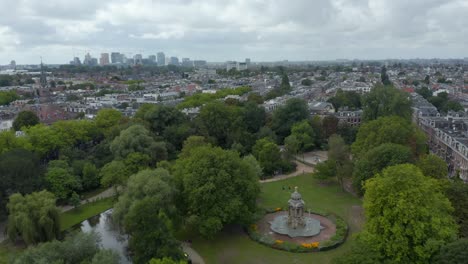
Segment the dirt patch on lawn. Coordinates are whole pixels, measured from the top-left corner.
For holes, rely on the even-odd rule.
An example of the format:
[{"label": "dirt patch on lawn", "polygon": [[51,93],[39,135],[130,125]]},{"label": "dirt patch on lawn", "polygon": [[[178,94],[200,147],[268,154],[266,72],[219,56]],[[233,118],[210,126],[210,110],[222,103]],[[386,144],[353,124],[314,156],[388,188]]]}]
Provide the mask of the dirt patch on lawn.
[{"label": "dirt patch on lawn", "polygon": [[[274,213],[266,214],[257,224],[258,232],[262,234],[266,234],[270,235],[273,239],[287,241],[293,243],[299,244],[306,243],[320,242],[328,240],[336,233],[336,225],[332,221],[325,217],[320,215],[314,214],[310,216],[320,221],[322,227],[324,227],[319,234],[311,237],[298,237],[292,238],[287,235],[283,235],[273,232],[270,228],[270,223],[275,217],[289,214],[285,211],[282,211]],[[306,217],[310,214],[305,213]]]}]

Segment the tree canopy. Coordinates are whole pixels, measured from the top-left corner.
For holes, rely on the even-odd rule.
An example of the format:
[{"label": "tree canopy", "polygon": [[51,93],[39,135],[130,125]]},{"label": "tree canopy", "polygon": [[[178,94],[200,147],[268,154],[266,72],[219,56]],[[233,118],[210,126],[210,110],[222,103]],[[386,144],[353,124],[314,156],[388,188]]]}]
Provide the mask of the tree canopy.
[{"label": "tree canopy", "polygon": [[226,224],[237,223],[249,223],[253,214],[256,210],[256,200],[259,190],[258,177],[255,168],[248,162],[240,158],[237,152],[206,145],[197,147],[191,150],[188,156],[181,157],[176,161],[175,168],[175,174],[181,187],[181,197],[188,224],[193,227],[206,237],[211,237],[222,229]]},{"label": "tree canopy", "polygon": [[391,86],[384,86],[376,85],[370,92],[364,96],[362,100],[363,114],[363,118],[365,121],[369,121],[377,119],[380,117],[396,115],[406,119],[410,120],[412,112],[411,105],[411,101],[408,94]]},{"label": "tree canopy", "polygon": [[444,196],[437,181],[423,175],[416,166],[408,164],[387,167],[383,172],[365,183],[364,210],[365,208],[366,221],[362,235],[368,246],[373,248],[379,252],[384,260],[394,263],[427,263],[441,245],[453,241],[456,237],[456,226],[451,214],[453,210],[449,200]]},{"label": "tree canopy", "polygon": [[10,240],[14,242],[19,235],[27,244],[34,244],[55,239],[60,235],[60,230],[59,211],[55,204],[55,198],[53,194],[46,191],[39,192],[34,192],[24,196],[18,193],[11,195],[7,207],[9,212],[7,228],[7,233]]},{"label": "tree canopy", "polygon": [[30,127],[39,124],[40,120],[39,119],[35,113],[31,111],[21,111],[15,119],[13,123],[13,128],[16,132],[20,130],[24,127]]},{"label": "tree canopy", "polygon": [[308,118],[309,116],[308,108],[306,103],[303,99],[293,98],[287,101],[285,105],[280,107],[273,112],[271,123],[271,127],[281,141],[290,134],[291,129],[294,124]]},{"label": "tree canopy", "polygon": [[363,155],[373,148],[385,143],[392,143],[410,146],[412,151],[415,156],[425,152],[426,148],[425,140],[425,136],[415,125],[400,117],[394,116],[390,116],[388,117],[382,117],[364,124],[359,129],[357,135],[356,140],[352,145],[352,153],[358,157]]}]

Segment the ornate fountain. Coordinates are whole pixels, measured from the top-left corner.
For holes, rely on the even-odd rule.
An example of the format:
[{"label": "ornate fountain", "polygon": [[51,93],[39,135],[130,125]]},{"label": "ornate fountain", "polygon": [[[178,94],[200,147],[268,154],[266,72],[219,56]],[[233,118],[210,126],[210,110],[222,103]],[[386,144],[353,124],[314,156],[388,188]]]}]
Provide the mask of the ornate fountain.
[{"label": "ornate fountain", "polygon": [[291,237],[308,237],[316,235],[320,233],[323,228],[320,223],[320,221],[314,218],[310,214],[305,216],[304,211],[305,202],[303,200],[301,195],[298,191],[298,187],[295,187],[295,191],[291,195],[291,197],[288,202],[288,214],[286,215],[282,214],[275,217],[270,223],[270,229],[278,234],[287,235]]}]

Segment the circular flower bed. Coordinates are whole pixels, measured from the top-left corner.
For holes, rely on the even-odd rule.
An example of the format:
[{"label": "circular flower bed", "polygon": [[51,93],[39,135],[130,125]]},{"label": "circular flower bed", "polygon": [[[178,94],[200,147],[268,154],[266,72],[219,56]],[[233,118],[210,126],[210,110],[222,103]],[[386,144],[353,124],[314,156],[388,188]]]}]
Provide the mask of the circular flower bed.
[{"label": "circular flower bed", "polygon": [[335,248],[342,244],[346,239],[348,232],[348,227],[345,221],[335,214],[326,214],[314,212],[310,214],[313,218],[319,219],[324,228],[319,235],[310,237],[300,237],[292,238],[286,235],[281,235],[270,230],[269,221],[279,214],[287,214],[287,212],[280,209],[282,208],[276,208],[273,210],[266,210],[266,214],[264,213],[258,221],[247,228],[247,232],[253,240],[273,248],[293,252],[311,252],[324,251]]}]

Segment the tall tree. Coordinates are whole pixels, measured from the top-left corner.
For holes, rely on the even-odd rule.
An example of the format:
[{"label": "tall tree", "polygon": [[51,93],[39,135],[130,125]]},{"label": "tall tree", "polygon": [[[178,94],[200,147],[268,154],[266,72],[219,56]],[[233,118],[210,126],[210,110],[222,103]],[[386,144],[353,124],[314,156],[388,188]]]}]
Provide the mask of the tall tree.
[{"label": "tall tree", "polygon": [[468,238],[468,184],[465,184],[462,180],[456,179],[449,184],[445,192],[446,195],[450,201],[455,210],[453,211],[453,215],[455,220],[459,227],[459,236],[464,238]]},{"label": "tall tree", "polygon": [[287,101],[285,105],[280,107],[273,112],[271,123],[271,127],[278,137],[281,143],[285,137],[289,135],[291,129],[294,124],[308,118],[309,114],[307,105],[305,101],[301,99],[296,98],[292,98]]},{"label": "tall tree", "polygon": [[411,107],[411,100],[408,94],[391,86],[382,86],[376,85],[368,94],[363,97],[363,118],[365,121],[369,121],[377,119],[384,116],[390,116],[395,115],[410,120],[412,112]]},{"label": "tall tree", "polygon": [[423,156],[417,161],[416,166],[419,167],[422,172],[425,176],[427,176],[438,179],[447,179],[448,175],[448,168],[447,164],[444,160],[433,154],[428,154],[430,155],[425,155]]},{"label": "tall tree", "polygon": [[187,224],[194,227],[202,235],[206,237],[211,237],[220,231],[225,225],[236,223],[240,224],[245,223],[250,223],[253,215],[256,210],[256,200],[259,190],[259,185],[256,169],[246,161],[241,159],[238,153],[234,151],[224,150],[218,147],[205,146],[201,146],[192,150],[188,157],[179,158],[176,162],[175,169],[175,175],[178,180],[181,187],[181,196],[186,215]]},{"label": "tall tree", "polygon": [[405,163],[409,163],[413,160],[411,150],[410,148],[402,145],[390,143],[385,143],[370,150],[361,158],[360,158],[355,162],[353,170],[353,185],[356,191],[361,195],[364,193],[363,186],[366,180],[371,178],[385,168],[391,166]]},{"label": "tall tree", "polygon": [[365,154],[373,148],[385,143],[392,143],[410,146],[415,157],[416,157],[426,151],[426,144],[425,135],[415,125],[400,117],[394,116],[389,117],[382,117],[364,124],[359,128],[356,139],[352,146],[352,151],[355,156],[358,157]]},{"label": "tall tree", "polygon": [[49,164],[45,178],[49,190],[54,193],[57,198],[62,201],[67,199],[71,196],[74,191],[81,189],[81,183],[76,175],[74,175],[72,170],[65,161],[58,160],[49,162]]},{"label": "tall tree", "polygon": [[282,159],[279,147],[272,141],[266,137],[261,139],[257,140],[255,144],[252,149],[252,153],[258,161],[266,175],[271,175],[277,171],[282,168]]},{"label": "tall tree", "polygon": [[352,168],[352,164],[350,160],[350,155],[349,146],[347,146],[341,136],[335,134],[329,138],[329,142],[328,159],[335,164],[335,170],[337,179],[341,186],[344,191],[344,178],[351,176]]},{"label": "tall tree", "polygon": [[303,120],[303,121],[297,123],[292,126],[291,131],[291,135],[295,136],[300,143],[300,145],[299,150],[303,152],[310,150],[314,147],[315,139],[315,133],[312,127],[308,121],[307,120]]},{"label": "tall tree", "polygon": [[429,259],[434,255],[439,247],[448,242],[453,241],[456,237],[456,226],[451,215],[453,209],[449,201],[442,192],[436,180],[424,176],[418,168],[409,164],[405,164],[389,167],[376,177],[369,180],[365,183],[366,192],[364,198],[364,205],[367,222],[366,221],[362,235],[368,246],[377,250],[383,258],[382,262],[387,261],[394,263],[428,263]]},{"label": "tall tree", "polygon": [[441,247],[440,251],[437,253],[431,261],[431,263],[436,264],[465,264],[468,259],[468,239],[460,239],[453,242],[449,243]]},{"label": "tall tree", "polygon": [[35,113],[31,111],[21,111],[15,119],[13,123],[13,128],[16,132],[17,131],[21,130],[24,126],[26,128],[39,124],[40,120],[39,119]]},{"label": "tall tree", "polygon": [[172,257],[179,260],[182,256],[179,244],[173,235],[173,221],[169,220],[177,216],[177,212],[175,206],[175,197],[176,191],[172,177],[165,169],[157,169],[155,170],[145,170],[133,175],[129,178],[126,191],[120,198],[114,208],[113,218],[118,223],[124,227],[126,232],[131,236],[129,243],[130,247],[135,254],[133,258],[134,263],[146,263],[152,258]]},{"label": "tall tree", "polygon": [[120,159],[124,159],[131,153],[137,152],[141,153],[146,154],[151,157],[154,162],[157,162],[161,160],[167,159],[167,150],[164,142],[156,142],[151,136],[149,131],[144,127],[140,125],[133,125],[126,129],[121,132],[120,135],[113,140],[109,148],[116,158]]},{"label": "tall tree", "polygon": [[223,147],[229,147],[228,137],[233,121],[237,119],[237,116],[239,116],[240,112],[234,110],[235,108],[228,106],[221,102],[216,101],[208,104],[202,107],[200,113],[197,117],[196,121],[198,125],[200,131],[202,135],[206,137],[210,137],[216,140],[217,144]]},{"label": "tall tree", "polygon": [[11,195],[7,206],[9,212],[7,228],[7,233],[10,240],[14,242],[19,235],[27,244],[34,244],[40,242],[49,241],[57,238],[60,234],[60,230],[59,211],[55,204],[55,198],[53,194],[46,191],[39,192],[34,192],[24,196],[18,193]]}]

